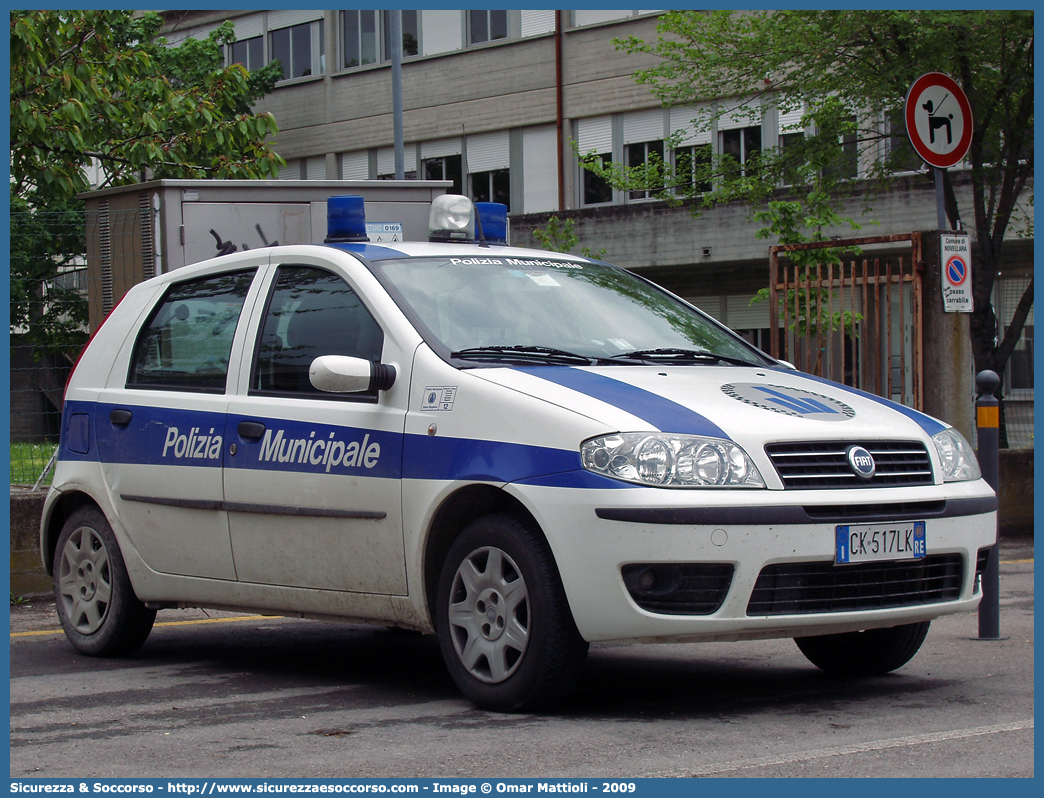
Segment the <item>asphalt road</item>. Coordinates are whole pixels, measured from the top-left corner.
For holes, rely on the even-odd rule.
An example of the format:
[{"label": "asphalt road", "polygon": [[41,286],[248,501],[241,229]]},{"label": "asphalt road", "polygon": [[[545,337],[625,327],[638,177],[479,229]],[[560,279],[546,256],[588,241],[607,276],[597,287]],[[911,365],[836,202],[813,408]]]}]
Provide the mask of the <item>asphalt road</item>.
[{"label": "asphalt road", "polygon": [[919,655],[893,675],[855,681],[829,678],[810,666],[790,640],[690,645],[593,645],[582,682],[566,709],[551,715],[502,715],[476,710],[457,694],[445,673],[434,638],[372,627],[194,611],[163,611],[146,646],[130,660],[99,660],[79,656],[60,635],[50,602],[34,601],[11,609],[11,778],[206,777],[477,777],[1033,777],[1033,549],[1031,540],[1004,541],[1001,559],[1001,641],[979,641],[975,614],[937,619]]}]

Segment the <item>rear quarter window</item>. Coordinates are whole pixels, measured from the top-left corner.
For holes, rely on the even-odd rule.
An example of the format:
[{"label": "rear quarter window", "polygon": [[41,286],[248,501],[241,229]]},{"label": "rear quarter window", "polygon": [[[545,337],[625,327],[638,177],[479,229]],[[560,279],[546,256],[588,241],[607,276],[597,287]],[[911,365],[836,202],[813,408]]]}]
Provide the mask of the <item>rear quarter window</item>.
[{"label": "rear quarter window", "polygon": [[128,377],[128,387],[215,392],[225,391],[229,361],[234,335],[255,270],[248,270],[172,284],[138,335]]}]

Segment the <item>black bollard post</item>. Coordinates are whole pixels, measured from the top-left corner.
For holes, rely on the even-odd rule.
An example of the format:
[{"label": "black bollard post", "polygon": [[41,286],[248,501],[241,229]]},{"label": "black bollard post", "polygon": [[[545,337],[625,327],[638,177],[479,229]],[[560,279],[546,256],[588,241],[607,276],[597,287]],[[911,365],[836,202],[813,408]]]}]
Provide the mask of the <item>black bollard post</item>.
[{"label": "black bollard post", "polygon": [[[996,372],[985,370],[976,375],[976,386],[978,391],[977,408],[977,435],[978,443],[977,456],[983,478],[999,495],[999,401],[992,395],[1001,382]],[[981,579],[982,598],[978,609],[978,621],[979,639],[1000,639],[999,606],[999,540],[991,549]]]}]

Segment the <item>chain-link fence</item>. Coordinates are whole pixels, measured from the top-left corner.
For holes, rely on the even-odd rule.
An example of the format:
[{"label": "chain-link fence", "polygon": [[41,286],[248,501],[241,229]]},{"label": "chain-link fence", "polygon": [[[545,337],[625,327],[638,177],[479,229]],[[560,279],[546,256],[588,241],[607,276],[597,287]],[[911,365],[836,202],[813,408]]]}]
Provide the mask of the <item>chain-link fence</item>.
[{"label": "chain-link fence", "polygon": [[10,225],[11,350],[10,355],[10,467],[12,484],[46,486],[49,482],[49,466],[58,442],[64,391],[69,374],[92,329],[132,283],[142,280],[141,237],[149,238],[148,214],[141,211],[86,213],[79,207],[51,212],[11,212]]},{"label": "chain-link fence", "polygon": [[[1001,446],[1009,448],[1032,448],[1034,444],[1033,430],[1034,420],[1034,366],[1033,362],[1034,312],[1031,306],[1021,336],[1002,376],[1003,401],[1001,407],[1002,419]],[[1002,275],[995,284],[993,305],[1002,333],[1005,333],[1032,278],[1027,275]]]}]

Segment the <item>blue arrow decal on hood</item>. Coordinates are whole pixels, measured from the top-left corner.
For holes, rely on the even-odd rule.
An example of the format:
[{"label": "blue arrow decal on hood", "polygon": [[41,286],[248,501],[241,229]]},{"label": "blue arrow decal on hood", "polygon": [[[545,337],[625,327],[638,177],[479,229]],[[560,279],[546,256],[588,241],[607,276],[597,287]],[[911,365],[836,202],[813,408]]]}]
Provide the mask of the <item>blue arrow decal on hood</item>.
[{"label": "blue arrow decal on hood", "polygon": [[880,396],[873,394],[820,377],[803,372],[799,372],[801,376],[811,381],[827,385],[833,388],[845,391],[876,402],[906,416],[915,422],[930,436],[948,428],[947,425],[926,414]]},{"label": "blue arrow decal on hood", "polygon": [[682,405],[649,391],[600,374],[571,367],[522,367],[515,370],[565,387],[606,403],[642,419],[660,431],[671,433],[700,435],[731,440],[725,432],[710,420]]}]

